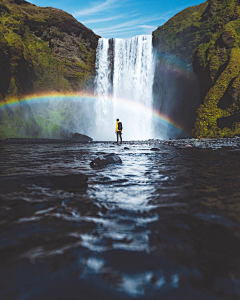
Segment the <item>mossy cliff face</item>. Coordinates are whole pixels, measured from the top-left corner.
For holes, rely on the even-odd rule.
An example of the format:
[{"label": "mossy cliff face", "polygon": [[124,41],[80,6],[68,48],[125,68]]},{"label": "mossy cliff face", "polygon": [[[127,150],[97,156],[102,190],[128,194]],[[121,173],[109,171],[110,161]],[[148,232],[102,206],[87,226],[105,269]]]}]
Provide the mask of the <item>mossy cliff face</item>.
[{"label": "mossy cliff face", "polygon": [[[201,44],[195,51],[193,55],[193,64],[194,70],[198,77],[201,89],[202,103],[197,111],[197,117],[193,132],[194,137],[231,137],[240,133],[240,18],[240,7],[237,1],[223,1],[222,8],[224,12],[223,19],[228,22],[220,22],[220,27],[213,35],[209,43]],[[218,14],[214,11],[213,18]]]},{"label": "mossy cliff face", "polygon": [[[239,13],[240,15],[239,1],[233,0],[210,0],[202,4],[189,8],[178,14],[153,33],[153,39],[155,47],[159,53],[169,54],[175,59],[179,59],[183,62],[185,69],[191,76],[186,79],[186,84],[189,80],[189,95],[185,94],[185,97],[190,100],[188,103],[193,108],[198,104],[197,114],[192,135],[195,137],[216,137],[233,136],[240,133],[240,123],[239,86],[239,73],[240,69],[239,52],[239,42],[240,34]],[[192,70],[196,73],[199,86],[199,98],[196,102],[196,90],[190,87],[191,83],[189,78],[193,78]],[[178,113],[186,116],[186,111],[180,109]],[[177,87],[180,91],[182,87]],[[179,101],[176,97],[175,101]]]},{"label": "mossy cliff face", "polygon": [[[77,21],[70,15],[60,10],[52,8],[41,8],[22,0],[0,0],[0,100],[7,102],[11,98],[20,98],[24,95],[34,93],[54,91],[78,91],[92,88],[95,71],[95,63],[96,49],[99,37],[95,35],[92,31]],[[29,129],[34,128],[29,134],[36,136],[40,129],[31,115],[31,113],[26,103],[22,103],[18,108],[22,111],[17,113],[10,108],[0,111],[0,137],[22,136],[21,131],[25,132],[23,115],[28,111],[28,117],[27,121]],[[13,130],[13,128],[19,128],[19,130]]]},{"label": "mossy cliff face", "polygon": [[1,69],[0,76],[5,78],[4,85],[1,85],[0,92],[2,96],[17,96],[15,95],[34,91],[65,90],[78,90],[86,86],[86,82],[94,75],[95,69],[95,51],[97,46],[98,38],[92,31],[77,21],[70,15],[60,10],[52,8],[41,8],[24,1],[18,0],[0,0],[0,59],[5,62]]}]

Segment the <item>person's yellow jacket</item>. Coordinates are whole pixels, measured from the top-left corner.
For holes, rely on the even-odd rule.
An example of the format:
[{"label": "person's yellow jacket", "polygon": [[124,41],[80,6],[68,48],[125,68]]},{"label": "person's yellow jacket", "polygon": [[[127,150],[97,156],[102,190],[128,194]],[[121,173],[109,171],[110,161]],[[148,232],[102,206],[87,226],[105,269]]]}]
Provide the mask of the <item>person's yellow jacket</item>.
[{"label": "person's yellow jacket", "polygon": [[117,121],[116,124],[116,132],[117,132],[121,131],[120,132],[122,131],[118,129],[118,123],[121,121]]}]

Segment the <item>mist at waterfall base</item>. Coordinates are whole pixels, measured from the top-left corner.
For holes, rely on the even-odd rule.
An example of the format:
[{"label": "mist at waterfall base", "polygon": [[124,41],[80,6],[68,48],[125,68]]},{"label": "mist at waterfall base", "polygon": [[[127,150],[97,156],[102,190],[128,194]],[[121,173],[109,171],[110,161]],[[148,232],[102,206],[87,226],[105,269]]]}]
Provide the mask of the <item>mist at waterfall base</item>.
[{"label": "mist at waterfall base", "polygon": [[[118,117],[123,124],[123,134],[125,140],[146,140],[154,137],[152,119],[152,90],[154,75],[154,63],[152,49],[152,35],[143,35],[127,39],[107,39],[103,38],[99,40],[98,44],[96,62],[96,69],[95,92],[99,99],[95,104],[96,122],[96,130],[94,138],[101,140],[113,140],[115,134],[113,125]],[[113,101],[108,101],[111,94]],[[123,99],[126,101],[118,101],[118,99]]]},{"label": "mist at waterfall base", "polygon": [[[30,106],[34,117],[36,121],[40,126],[44,128],[41,138],[60,138],[66,136],[66,137],[72,133],[79,133],[91,136],[93,135],[94,127],[94,116],[92,116],[92,112],[94,107],[94,99],[90,98],[65,96],[65,97],[58,96],[54,97],[45,97],[41,99],[41,97],[36,100],[31,102]],[[64,136],[58,136],[60,131]]]},{"label": "mist at waterfall base", "polygon": [[175,129],[170,126],[161,127],[158,123],[154,123],[155,136],[161,136],[164,132],[164,137],[170,138],[183,138],[190,137],[196,118],[196,112],[201,103],[198,80],[197,76],[187,62],[177,58],[173,55],[162,53],[159,50],[155,55],[155,68],[153,88],[153,105],[154,109],[160,112],[164,115],[167,115],[170,120],[174,120],[175,124],[181,124],[181,130],[179,131],[173,130]]}]

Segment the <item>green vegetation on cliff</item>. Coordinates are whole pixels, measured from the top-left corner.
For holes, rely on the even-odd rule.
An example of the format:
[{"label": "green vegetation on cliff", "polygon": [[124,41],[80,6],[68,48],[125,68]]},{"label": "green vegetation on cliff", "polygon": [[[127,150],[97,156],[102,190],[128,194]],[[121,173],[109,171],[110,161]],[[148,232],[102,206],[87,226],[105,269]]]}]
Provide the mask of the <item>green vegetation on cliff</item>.
[{"label": "green vegetation on cliff", "polygon": [[4,57],[7,63],[5,68],[0,68],[0,77],[4,77],[4,73],[8,66],[8,83],[0,87],[0,94],[3,98],[15,96],[32,92],[55,90],[78,90],[84,87],[86,82],[94,75],[95,69],[95,52],[97,45],[98,37],[89,29],[77,21],[70,15],[60,10],[52,8],[41,8],[22,0],[0,0],[0,59]]},{"label": "green vegetation on cliff", "polygon": [[[42,93],[52,91],[76,91],[92,88],[95,71],[95,60],[98,37],[89,29],[77,21],[70,15],[60,10],[52,8],[44,8],[38,7],[23,0],[0,0],[0,101],[7,103],[8,99],[15,98],[19,99],[24,95],[41,92]],[[44,123],[34,119],[30,111],[27,103],[22,103],[20,111],[13,110],[9,107],[2,108],[0,114],[0,138],[6,137],[27,136],[35,136],[42,132],[42,127]],[[28,119],[24,118],[26,109],[28,112]],[[50,126],[45,126],[44,130],[48,130]],[[26,132],[26,126],[29,127]]]},{"label": "green vegetation on cliff", "polygon": [[182,59],[189,70],[193,69],[198,78],[200,89],[200,98],[201,104],[197,111],[197,116],[192,133],[194,137],[231,137],[240,133],[240,89],[239,85],[240,59],[240,8],[238,0],[209,0],[202,4],[186,9],[175,16],[164,25],[158,28],[153,34],[153,39],[155,48],[164,53],[169,53],[178,58]]},{"label": "green vegetation on cliff", "polygon": [[[203,95],[203,101],[197,111],[197,117],[193,132],[194,137],[231,137],[240,134],[240,88],[239,84],[240,78],[240,7],[235,5],[235,1],[229,1],[229,5],[235,13],[235,19],[230,21],[223,26],[214,34],[210,42],[200,45],[195,51],[193,57],[193,62],[194,70],[198,76]],[[208,90],[204,84],[207,76],[208,82]]]}]

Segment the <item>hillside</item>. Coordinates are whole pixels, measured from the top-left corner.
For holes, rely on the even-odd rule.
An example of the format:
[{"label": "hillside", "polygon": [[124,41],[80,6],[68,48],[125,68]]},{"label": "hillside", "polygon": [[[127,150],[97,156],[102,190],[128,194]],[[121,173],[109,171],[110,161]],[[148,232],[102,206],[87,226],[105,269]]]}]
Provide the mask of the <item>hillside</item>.
[{"label": "hillside", "polygon": [[[153,34],[153,40],[154,46],[158,53],[159,65],[165,60],[169,66],[172,61],[181,61],[181,67],[187,74],[184,79],[182,75],[177,76],[183,80],[183,84],[176,88],[182,91],[182,87],[187,87],[180,100],[180,104],[186,118],[189,111],[185,109],[186,105],[190,110],[191,115],[198,106],[196,120],[191,124],[195,126],[192,132],[194,137],[222,137],[226,136],[230,137],[240,133],[240,104],[239,106],[240,94],[239,86],[240,56],[240,23],[239,19],[240,13],[239,1],[235,0],[209,0],[202,4],[186,9],[175,16],[164,25],[158,28]],[[200,97],[197,99],[196,87],[200,89]],[[193,72],[198,76],[195,79]],[[170,63],[167,57],[171,57]],[[170,110],[170,114],[175,115]],[[176,118],[179,116],[175,113]]]},{"label": "hillside", "polygon": [[[60,10],[52,8],[42,8],[34,5],[22,0],[0,0],[0,101],[6,102],[11,98],[21,98],[23,95],[42,92],[43,93],[50,91],[78,91],[92,88],[95,71],[95,63],[96,49],[99,37],[90,30],[76,20],[70,15]],[[23,101],[17,111],[8,107],[0,111],[0,137],[36,136],[42,131],[41,124],[37,124],[32,115],[30,107]]]}]

